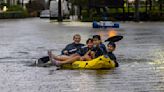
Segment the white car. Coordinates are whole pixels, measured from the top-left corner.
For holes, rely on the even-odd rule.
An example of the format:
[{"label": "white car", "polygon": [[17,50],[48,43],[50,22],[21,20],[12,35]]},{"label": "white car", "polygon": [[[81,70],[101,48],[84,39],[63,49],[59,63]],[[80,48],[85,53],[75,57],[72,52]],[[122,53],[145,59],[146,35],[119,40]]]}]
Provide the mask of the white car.
[{"label": "white car", "polygon": [[50,11],[48,10],[44,10],[40,12],[40,18],[50,18]]}]

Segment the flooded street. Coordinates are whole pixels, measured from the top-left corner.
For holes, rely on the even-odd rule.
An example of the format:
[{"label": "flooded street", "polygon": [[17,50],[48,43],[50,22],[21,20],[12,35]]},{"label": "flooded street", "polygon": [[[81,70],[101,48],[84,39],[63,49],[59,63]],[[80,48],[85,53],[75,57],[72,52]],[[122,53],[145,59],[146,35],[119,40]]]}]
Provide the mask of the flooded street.
[{"label": "flooded street", "polygon": [[116,29],[119,34],[124,36],[123,40],[117,43],[117,48],[115,52],[114,52],[121,66],[112,70],[56,70],[56,67],[32,67],[27,65],[33,63],[38,58],[46,55],[48,49],[54,49],[54,53],[59,54],[66,44],[71,43],[73,34],[79,33],[82,37],[82,43],[85,43],[86,39],[90,37],[95,34],[99,34],[102,35],[102,39],[104,40],[108,38],[108,30],[104,29],[92,29],[91,24],[92,23],[69,22],[60,23],[52,22],[46,19],[33,18],[29,19],[24,19],[0,20],[0,92],[164,92],[164,22],[142,22],[138,23],[130,22],[120,22],[120,29]]}]

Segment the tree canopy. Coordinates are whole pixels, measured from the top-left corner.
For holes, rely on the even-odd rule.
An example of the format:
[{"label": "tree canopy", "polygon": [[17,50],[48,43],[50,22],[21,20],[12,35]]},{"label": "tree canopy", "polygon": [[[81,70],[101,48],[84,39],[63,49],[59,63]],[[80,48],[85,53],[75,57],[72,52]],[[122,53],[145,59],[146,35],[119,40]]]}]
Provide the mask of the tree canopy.
[{"label": "tree canopy", "polygon": [[74,5],[80,6],[83,7],[123,7],[124,3],[123,5],[124,1],[125,0],[69,0],[69,2],[70,2]]}]

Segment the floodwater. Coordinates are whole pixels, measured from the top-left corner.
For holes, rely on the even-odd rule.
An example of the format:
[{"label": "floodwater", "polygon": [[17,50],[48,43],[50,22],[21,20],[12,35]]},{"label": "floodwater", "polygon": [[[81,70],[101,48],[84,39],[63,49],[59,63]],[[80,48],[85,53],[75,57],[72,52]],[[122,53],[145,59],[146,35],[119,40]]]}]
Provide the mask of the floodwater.
[{"label": "floodwater", "polygon": [[47,49],[54,49],[54,53],[59,54],[61,50],[64,46],[72,41],[72,36],[77,33],[81,34],[82,38],[82,42],[85,43],[85,40],[95,34],[101,34],[104,41],[108,36],[108,30],[115,30],[113,29],[91,29],[91,23],[69,22],[60,23],[52,22],[46,19],[32,18],[28,19],[24,19],[0,20],[0,92],[164,92],[164,27],[164,22],[142,22],[138,23],[130,22],[121,22],[121,29],[115,29],[119,34],[124,36],[123,40],[117,43],[117,48],[115,52],[114,52],[117,57],[120,67],[112,70],[56,70],[56,66],[48,67],[33,67],[27,66],[32,63],[38,58],[47,54]]}]

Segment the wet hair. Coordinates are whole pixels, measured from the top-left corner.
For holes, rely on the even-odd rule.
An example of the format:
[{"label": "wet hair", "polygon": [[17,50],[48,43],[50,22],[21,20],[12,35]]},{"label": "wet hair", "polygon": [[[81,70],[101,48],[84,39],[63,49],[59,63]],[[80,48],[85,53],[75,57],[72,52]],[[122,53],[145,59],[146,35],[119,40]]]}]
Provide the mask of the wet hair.
[{"label": "wet hair", "polygon": [[87,45],[90,41],[93,42],[93,39],[92,38],[88,38],[88,41],[87,39],[86,43]]},{"label": "wet hair", "polygon": [[116,44],[114,42],[110,42],[106,45],[108,46],[110,45],[115,48],[116,48]]},{"label": "wet hair", "polygon": [[101,36],[99,35],[93,35],[93,39],[95,39],[95,38],[99,40],[101,40]]},{"label": "wet hair", "polygon": [[73,36],[73,40],[76,36],[79,36],[81,38],[80,34],[76,34]]}]

